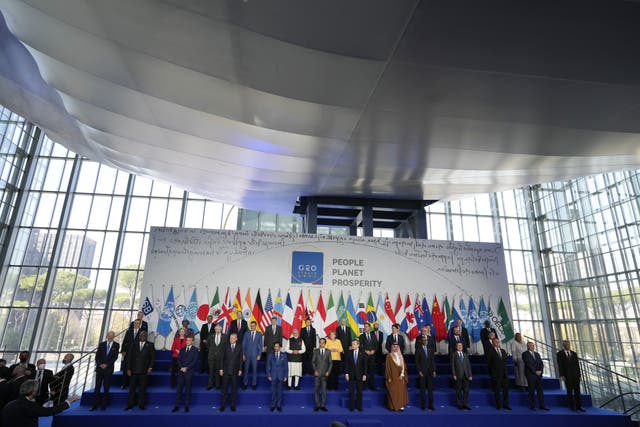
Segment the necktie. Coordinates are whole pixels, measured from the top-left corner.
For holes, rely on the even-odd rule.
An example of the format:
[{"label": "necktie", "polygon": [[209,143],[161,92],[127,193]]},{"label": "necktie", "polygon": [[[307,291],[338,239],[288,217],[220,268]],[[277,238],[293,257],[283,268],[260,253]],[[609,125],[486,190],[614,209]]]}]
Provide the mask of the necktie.
[{"label": "necktie", "polygon": [[459,336],[458,335],[454,336],[456,337],[456,342],[459,342]]},{"label": "necktie", "polygon": [[138,331],[136,328],[134,331],[134,338],[137,337]]},{"label": "necktie", "polygon": [[425,355],[428,355],[428,352],[427,347],[428,346],[424,345],[423,348]]},{"label": "necktie", "polygon": [[215,341],[216,346],[219,345],[220,341],[220,335],[218,334],[216,334]]},{"label": "necktie", "polygon": [[235,348],[235,344],[232,344],[231,347],[231,348],[233,352]]},{"label": "necktie", "polygon": [[106,353],[107,357],[109,355],[111,346],[111,343],[107,342]]},{"label": "necktie", "polygon": [[355,351],[354,354],[354,362],[357,362],[357,351]]},{"label": "necktie", "polygon": [[325,356],[324,355],[324,349],[321,349],[321,357]]},{"label": "necktie", "polygon": [[462,362],[463,359],[463,354],[462,352],[458,352],[459,358]]},{"label": "necktie", "polygon": [[279,362],[279,352],[277,352],[276,354],[276,358]]},{"label": "necktie", "polygon": [[187,346],[186,351],[189,352],[190,350],[190,346]]},{"label": "necktie", "polygon": [[566,351],[567,358],[570,358],[570,352],[568,351]]},{"label": "necktie", "polygon": [[499,348],[496,348],[496,351],[499,356],[502,357],[502,356],[501,352]]},{"label": "necktie", "polygon": [[376,339],[377,341],[379,339],[377,330],[375,333]]},{"label": "necktie", "polygon": [[307,332],[309,335],[310,331],[310,327],[307,327]]},{"label": "necktie", "polygon": [[272,332],[275,336],[276,330],[276,326],[273,326],[272,328]]},{"label": "necktie", "polygon": [[255,337],[255,332],[252,332],[252,339],[251,337],[252,341],[254,341]]},{"label": "necktie", "polygon": [[140,342],[140,351],[142,351],[144,344],[144,342]]},{"label": "necktie", "polygon": [[369,340],[370,342],[370,334],[367,332],[366,337],[368,342]]},{"label": "necktie", "polygon": [[394,342],[397,343],[398,342],[398,338],[396,334],[394,334]]}]

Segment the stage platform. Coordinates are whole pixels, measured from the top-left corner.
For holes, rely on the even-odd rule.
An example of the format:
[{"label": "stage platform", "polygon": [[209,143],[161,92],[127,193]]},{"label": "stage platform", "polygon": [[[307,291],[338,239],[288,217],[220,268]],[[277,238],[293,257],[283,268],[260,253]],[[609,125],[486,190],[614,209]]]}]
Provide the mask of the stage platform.
[{"label": "stage platform", "polygon": [[510,395],[511,412],[494,408],[484,357],[471,356],[474,378],[471,384],[470,411],[463,411],[455,407],[455,394],[450,384],[450,369],[447,356],[437,356],[437,375],[435,383],[435,411],[420,410],[419,395],[415,383],[415,372],[412,357],[407,358],[410,373],[409,392],[410,403],[404,412],[392,412],[386,409],[386,395],[383,376],[376,376],[377,391],[368,390],[364,392],[362,412],[348,410],[347,383],[341,375],[339,391],[328,391],[327,396],[328,412],[314,412],[313,377],[303,376],[300,390],[285,390],[283,400],[283,412],[269,412],[270,397],[269,384],[264,373],[264,361],[259,363],[258,389],[239,390],[237,410],[233,413],[228,406],[225,412],[219,412],[220,392],[214,389],[206,390],[207,375],[195,374],[190,413],[185,413],[182,407],[178,413],[171,413],[176,392],[169,388],[169,352],[159,352],[148,390],[148,403],[145,411],[138,408],[124,412],[128,391],[120,389],[122,375],[115,376],[110,405],[105,411],[89,412],[93,396],[92,389],[84,393],[79,405],[53,418],[52,427],[97,427],[106,426],[130,427],[192,425],[214,425],[231,423],[244,426],[313,427],[329,427],[332,421],[340,421],[349,426],[402,427],[415,423],[443,423],[449,425],[509,427],[538,427],[542,424],[546,427],[576,425],[583,427],[627,427],[632,425],[629,417],[610,411],[592,408],[590,396],[582,396],[587,413],[574,412],[568,409],[565,394],[558,379],[544,378],[545,402],[551,411],[529,410],[528,394],[511,386]]}]

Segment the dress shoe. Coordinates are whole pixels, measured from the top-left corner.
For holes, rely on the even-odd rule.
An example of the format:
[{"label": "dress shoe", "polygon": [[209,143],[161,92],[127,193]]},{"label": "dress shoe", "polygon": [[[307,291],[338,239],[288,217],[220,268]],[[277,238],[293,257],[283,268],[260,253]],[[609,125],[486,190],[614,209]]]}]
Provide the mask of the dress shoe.
[{"label": "dress shoe", "polygon": [[352,412],[354,411],[354,408],[350,408],[349,411]]},{"label": "dress shoe", "polygon": [[126,411],[128,411],[132,409],[134,407],[130,406],[128,406],[123,409]]},{"label": "dress shoe", "polygon": [[219,410],[220,412],[224,412],[225,410],[225,406],[220,406]]},{"label": "dress shoe", "polygon": [[537,409],[533,406],[530,406],[530,410],[534,411]]},{"label": "dress shoe", "polygon": [[582,407],[578,407],[577,410],[577,411],[582,412],[583,412],[583,413],[587,411]]},{"label": "dress shoe", "polygon": [[435,411],[435,409],[433,405],[431,405],[427,408],[431,411]]},{"label": "dress shoe", "polygon": [[236,411],[236,407],[235,406],[231,406],[230,409],[233,413],[234,412]]},{"label": "dress shoe", "polygon": [[426,410],[426,406],[425,405],[421,405],[421,410]]},{"label": "dress shoe", "polygon": [[190,410],[189,406],[185,406],[184,412],[189,412]]},{"label": "dress shoe", "polygon": [[106,406],[104,404],[102,407],[101,405],[101,410],[104,411],[106,410]]},{"label": "dress shoe", "polygon": [[317,405],[314,409],[314,412],[318,412],[319,411],[319,407]]},{"label": "dress shoe", "polygon": [[509,411],[513,409],[508,405],[504,405],[503,408],[505,410],[509,410]]},{"label": "dress shoe", "polygon": [[379,389],[376,387],[370,387],[369,389],[372,391],[376,391]]},{"label": "dress shoe", "polygon": [[277,411],[280,412],[282,412],[282,407],[278,406],[280,407],[277,407]]},{"label": "dress shoe", "polygon": [[139,405],[139,409],[144,410],[145,410],[145,405]]},{"label": "dress shoe", "polygon": [[539,408],[544,411],[548,411],[551,409],[547,408],[549,407],[543,406]]},{"label": "dress shoe", "polygon": [[471,409],[468,405],[464,405],[463,408],[463,409],[467,410],[471,410]]},{"label": "dress shoe", "polygon": [[[405,410],[405,407],[402,407],[398,410],[403,411]],[[360,410],[361,412],[361,409]]]},{"label": "dress shoe", "polygon": [[356,409],[360,412],[362,412],[362,408],[358,408]]},{"label": "dress shoe", "polygon": [[213,387],[214,386],[208,385],[206,389],[207,390],[211,390]]},{"label": "dress shoe", "polygon": [[97,406],[96,405],[92,406],[89,410],[90,411],[95,411],[97,408]]},{"label": "dress shoe", "polygon": [[275,407],[271,406],[273,407],[270,407],[269,411],[270,409],[270,412],[273,412],[275,409]]},{"label": "dress shoe", "polygon": [[297,386],[293,388],[296,390],[300,390],[300,386]]},{"label": "dress shoe", "polygon": [[256,390],[257,389],[257,385],[253,385],[252,388],[252,390]]},{"label": "dress shoe", "polygon": [[247,385],[243,385],[241,388],[243,389],[241,390],[246,390],[247,389]]},{"label": "dress shoe", "polygon": [[460,410],[464,410],[466,408],[462,405],[458,405],[458,409]]},{"label": "dress shoe", "polygon": [[175,412],[174,413],[178,411],[179,410],[178,406],[174,406],[171,411],[171,412]]},{"label": "dress shoe", "polygon": [[326,406],[322,406],[320,409],[325,412],[328,412],[328,408],[327,410]]}]

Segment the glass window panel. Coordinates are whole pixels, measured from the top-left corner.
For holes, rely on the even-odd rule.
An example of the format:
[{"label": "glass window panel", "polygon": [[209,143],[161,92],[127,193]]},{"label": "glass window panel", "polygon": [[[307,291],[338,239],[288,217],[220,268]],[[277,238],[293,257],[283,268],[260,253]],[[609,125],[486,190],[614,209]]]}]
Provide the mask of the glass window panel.
[{"label": "glass window panel", "polygon": [[146,198],[132,197],[130,204],[130,214],[128,215],[127,226],[127,231],[144,231],[146,224],[149,200],[150,199]]},{"label": "glass window panel", "polygon": [[157,197],[168,197],[170,192],[170,185],[159,181],[154,181],[153,184],[152,192],[152,196]]},{"label": "glass window panel", "polygon": [[123,245],[122,255],[120,263],[121,267],[129,266],[133,266],[137,267],[139,264],[141,256],[143,237],[143,235],[138,233],[126,233]]},{"label": "glass window panel", "polygon": [[89,216],[88,227],[90,229],[97,229],[101,230],[106,228],[108,219],[110,214],[111,197],[107,196],[94,196],[92,205],[91,210],[91,215]]},{"label": "glass window panel", "polygon": [[493,222],[492,218],[486,217],[477,217],[479,233],[479,241],[484,242],[497,242],[494,234],[493,226]]},{"label": "glass window panel", "polygon": [[134,196],[149,196],[151,192],[152,180],[148,178],[140,176],[136,176],[134,184],[133,193]]},{"label": "glass window panel", "polygon": [[103,243],[103,247],[99,263],[99,267],[104,268],[112,268],[116,251],[116,247],[117,243],[118,233],[114,232],[107,232]]},{"label": "glass window panel", "polygon": [[430,239],[437,240],[447,240],[447,225],[445,215],[435,214],[430,214],[429,216],[430,226],[428,231]]},{"label": "glass window panel", "polygon": [[220,229],[222,225],[222,204],[215,202],[206,202],[205,209],[203,224],[203,228],[208,229]]},{"label": "glass window panel", "polygon": [[115,169],[101,164],[96,185],[95,193],[100,194],[112,194],[114,189],[115,182],[117,178],[118,171]]},{"label": "glass window panel", "polygon": [[112,197],[111,204],[109,216],[107,224],[107,230],[119,230],[122,219],[122,215],[124,206],[124,197]]},{"label": "glass window panel", "polygon": [[46,351],[61,351],[63,339],[65,332],[68,314],[68,310],[64,309],[47,309],[46,321],[42,323],[43,331],[40,348]]},{"label": "glass window panel", "polygon": [[180,221],[183,201],[181,199],[177,200],[171,199],[168,205],[166,221],[166,226],[171,227],[180,227]]},{"label": "glass window panel", "polygon": [[82,163],[76,189],[76,192],[81,193],[93,193],[95,188],[98,173],[100,165],[98,163],[84,160]]},{"label": "glass window panel", "polygon": [[86,229],[89,214],[93,197],[89,195],[76,194],[73,199],[72,209],[69,218],[68,227],[76,229]]},{"label": "glass window panel", "polygon": [[166,199],[150,199],[149,211],[148,226],[164,226],[165,222],[168,200]]},{"label": "glass window panel", "polygon": [[33,222],[33,226],[38,227],[48,227],[52,225],[52,212],[54,211],[58,195],[54,193],[31,193],[29,197],[33,198],[34,206],[34,211],[37,206],[36,214]]},{"label": "glass window panel", "polygon": [[197,200],[192,200],[190,199],[187,204],[187,207],[185,221],[185,227],[200,228],[202,227],[204,212],[204,201]]}]

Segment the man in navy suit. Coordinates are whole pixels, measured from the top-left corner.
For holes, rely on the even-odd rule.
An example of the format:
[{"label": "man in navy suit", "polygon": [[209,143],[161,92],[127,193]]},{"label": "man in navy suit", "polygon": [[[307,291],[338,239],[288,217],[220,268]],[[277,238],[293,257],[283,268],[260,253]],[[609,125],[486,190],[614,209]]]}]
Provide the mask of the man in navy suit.
[{"label": "man in navy suit", "polygon": [[429,338],[427,335],[420,335],[420,342],[416,344],[415,353],[415,362],[418,375],[420,393],[421,409],[426,409],[425,391],[428,391],[429,409],[431,411],[435,410],[434,406],[433,389],[433,379],[436,375],[435,358],[435,347],[430,347]]},{"label": "man in navy suit", "polygon": [[242,311],[238,310],[236,314],[237,318],[230,323],[228,334],[236,333],[238,341],[242,344],[244,335],[249,329],[246,320],[243,319]]},{"label": "man in navy suit", "polygon": [[46,362],[45,359],[39,359],[36,363],[36,378],[35,378],[39,385],[39,390],[35,400],[38,404],[42,405],[49,400],[49,390],[50,384],[53,379],[53,373],[50,369],[45,369]]},{"label": "man in navy suit", "polygon": [[534,351],[535,346],[533,342],[529,341],[527,344],[528,351],[522,353],[522,357],[525,367],[525,374],[528,382],[529,398],[530,409],[535,410],[534,397],[534,392],[537,394],[539,406],[539,408],[546,411],[550,410],[545,406],[544,401],[543,387],[542,378],[544,367],[540,354]]},{"label": "man in navy suit", "polygon": [[247,388],[249,380],[249,371],[252,370],[252,379],[251,381],[252,389],[256,390],[257,384],[257,366],[261,356],[263,344],[263,337],[261,333],[256,330],[257,324],[256,320],[250,323],[251,330],[245,334],[242,341],[242,345],[244,366],[243,391]]},{"label": "man in navy suit", "polygon": [[130,344],[127,353],[127,376],[130,378],[128,400],[128,404],[125,410],[131,410],[136,400],[136,393],[139,386],[139,393],[137,393],[137,400],[139,408],[144,410],[146,405],[146,390],[148,382],[148,376],[151,374],[155,360],[155,349],[151,343],[147,342],[147,332],[142,330],[139,334],[139,339]]},{"label": "man in navy suit", "polygon": [[[507,370],[507,354],[505,350],[500,347],[500,339],[496,337],[493,340],[492,346],[488,348],[486,355],[491,382],[494,393],[494,397],[496,408],[499,409],[511,410],[509,403],[509,388]],[[502,390],[502,401],[500,393]]]},{"label": "man in navy suit", "polygon": [[345,377],[349,384],[349,405],[350,411],[354,411],[354,405],[358,411],[362,411],[362,392],[363,386],[367,378],[367,369],[365,353],[359,349],[359,339],[353,339],[351,345],[352,350],[351,350],[346,357]]},{"label": "man in navy suit", "polygon": [[268,353],[267,360],[267,374],[268,380],[272,383],[271,388],[271,406],[269,410],[273,412],[276,408],[280,413],[282,410],[282,396],[284,383],[287,381],[288,375],[288,361],[287,354],[281,351],[280,343],[276,342],[275,341],[272,353]]},{"label": "man in navy suit", "polygon": [[193,337],[187,335],[186,340],[186,345],[184,348],[180,349],[177,362],[178,364],[178,373],[175,405],[172,410],[172,412],[177,412],[181,401],[184,389],[185,412],[189,412],[189,407],[191,395],[192,381],[193,375],[198,363],[198,349],[193,346]]},{"label": "man in navy suit", "polygon": [[396,323],[396,324],[392,325],[392,333],[387,337],[385,347],[388,353],[392,352],[391,351],[391,346],[394,344],[398,344],[402,353],[405,354],[405,343],[404,338],[400,332],[400,325]]},{"label": "man in navy suit", "polygon": [[560,378],[564,381],[567,392],[567,398],[570,408],[581,412],[585,412],[585,410],[582,406],[580,391],[580,386],[581,374],[579,360],[577,353],[571,350],[570,342],[565,340],[563,343],[563,349],[557,353],[557,358]]},{"label": "man in navy suit", "polygon": [[220,411],[224,412],[227,399],[228,387],[230,381],[231,383],[231,398],[230,407],[231,411],[235,411],[236,405],[238,379],[242,374],[242,365],[243,353],[241,345],[238,342],[238,335],[232,332],[229,336],[229,342],[225,349],[222,351],[220,359],[220,369],[219,373],[222,378],[222,387]]},{"label": "man in navy suit", "polygon": [[[96,364],[96,382],[94,394],[93,404],[90,410],[94,411],[100,402],[102,411],[106,409],[110,386],[114,369],[114,365],[119,353],[119,343],[114,341],[115,335],[115,331],[109,331],[106,336],[106,340],[100,343],[96,352],[95,360]],[[103,392],[101,396],[100,390],[103,386]]]}]

